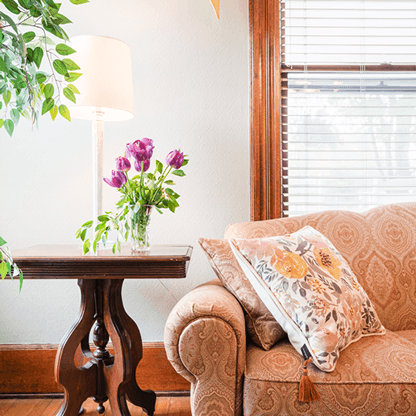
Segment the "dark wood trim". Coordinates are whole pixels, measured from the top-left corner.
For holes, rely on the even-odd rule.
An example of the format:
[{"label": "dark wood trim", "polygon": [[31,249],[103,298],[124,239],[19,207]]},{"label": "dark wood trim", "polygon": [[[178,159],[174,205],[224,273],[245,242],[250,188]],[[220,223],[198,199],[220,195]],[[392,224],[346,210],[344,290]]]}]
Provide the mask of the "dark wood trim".
[{"label": "dark wood trim", "polygon": [[[0,345],[0,398],[25,395],[48,395],[63,394],[63,389],[54,380],[54,366],[58,345],[28,345]],[[143,343],[143,358],[138,367],[136,374],[137,381],[141,388],[154,390],[161,395],[187,395],[190,389],[190,384],[174,370],[167,358],[163,343]],[[111,344],[108,349],[113,354]]]},{"label": "dark wood trim", "polygon": [[280,130],[280,77],[279,0],[249,0],[251,68],[251,123],[250,130],[251,210],[251,220],[261,220],[281,217]]}]

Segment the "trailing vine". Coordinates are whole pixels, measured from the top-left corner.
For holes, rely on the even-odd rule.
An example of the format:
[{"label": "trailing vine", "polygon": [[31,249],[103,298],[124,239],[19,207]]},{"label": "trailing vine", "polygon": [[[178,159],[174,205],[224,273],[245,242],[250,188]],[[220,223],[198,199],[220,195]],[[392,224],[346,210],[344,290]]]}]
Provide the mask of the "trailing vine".
[{"label": "trailing vine", "polygon": [[[37,125],[39,116],[49,113],[53,121],[59,114],[70,122],[70,113],[66,105],[62,101],[62,96],[75,103],[79,90],[71,83],[81,76],[80,67],[67,56],[72,54],[76,51],[65,43],[69,38],[62,26],[71,22],[67,17],[60,13],[61,4],[50,0],[0,0],[0,128],[4,127],[8,134],[12,136],[15,126],[19,123],[21,115]],[[73,4],[86,4],[89,0],[69,0]],[[1,4],[7,9],[8,13],[1,10]]]}]

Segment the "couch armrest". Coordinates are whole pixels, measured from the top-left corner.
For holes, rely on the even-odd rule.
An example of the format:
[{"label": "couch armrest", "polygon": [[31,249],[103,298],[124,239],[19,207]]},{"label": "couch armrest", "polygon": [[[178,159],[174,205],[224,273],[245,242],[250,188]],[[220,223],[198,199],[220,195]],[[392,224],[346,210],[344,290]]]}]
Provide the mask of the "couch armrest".
[{"label": "couch armrest", "polygon": [[194,289],[182,298],[169,315],[165,329],[164,339],[167,356],[176,371],[191,383],[191,409],[194,416],[211,414],[215,408],[215,414],[228,415],[242,415],[242,386],[246,355],[245,321],[243,311],[236,298],[220,284],[210,282]]}]

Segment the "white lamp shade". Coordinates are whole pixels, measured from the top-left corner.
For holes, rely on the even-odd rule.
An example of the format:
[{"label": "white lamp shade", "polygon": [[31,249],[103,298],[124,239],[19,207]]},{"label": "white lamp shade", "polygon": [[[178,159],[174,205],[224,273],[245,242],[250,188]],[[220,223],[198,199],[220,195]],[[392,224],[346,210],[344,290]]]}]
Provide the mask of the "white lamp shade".
[{"label": "white lamp shade", "polygon": [[93,120],[95,111],[102,111],[102,121],[118,121],[130,119],[134,116],[133,88],[130,49],[128,45],[117,39],[107,37],[86,35],[84,36],[77,36],[71,39],[71,45],[77,52],[70,56],[80,68],[82,75],[74,84],[81,94],[76,96],[77,103],[70,106],[71,117],[79,119]]}]

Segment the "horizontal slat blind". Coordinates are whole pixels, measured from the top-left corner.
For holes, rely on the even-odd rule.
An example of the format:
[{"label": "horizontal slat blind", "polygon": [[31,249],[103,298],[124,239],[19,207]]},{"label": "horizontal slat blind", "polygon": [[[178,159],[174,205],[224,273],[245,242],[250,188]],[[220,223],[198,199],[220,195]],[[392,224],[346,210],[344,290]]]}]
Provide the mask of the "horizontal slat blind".
[{"label": "horizontal slat blind", "polygon": [[[416,1],[362,0],[339,1],[335,0],[287,0],[281,3],[282,59],[282,155],[283,215],[296,215],[328,209],[345,209],[361,211],[381,204],[416,200],[416,74],[414,67],[416,60]],[[405,71],[397,71],[400,65],[406,65]],[[381,64],[383,71],[376,67]],[[385,31],[395,27],[394,31]]]},{"label": "horizontal slat blind", "polygon": [[416,64],[416,2],[412,0],[393,0],[387,1],[371,0],[350,0],[346,1],[334,0],[284,0],[281,13],[283,63],[288,67],[295,65],[337,64],[344,65],[378,65],[383,63],[392,64]]}]

